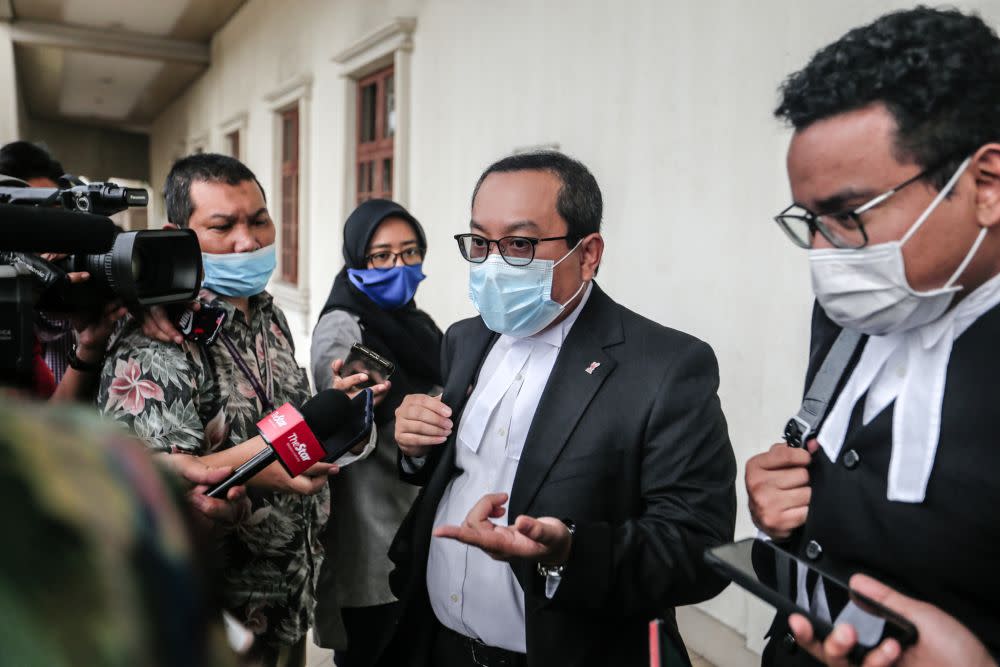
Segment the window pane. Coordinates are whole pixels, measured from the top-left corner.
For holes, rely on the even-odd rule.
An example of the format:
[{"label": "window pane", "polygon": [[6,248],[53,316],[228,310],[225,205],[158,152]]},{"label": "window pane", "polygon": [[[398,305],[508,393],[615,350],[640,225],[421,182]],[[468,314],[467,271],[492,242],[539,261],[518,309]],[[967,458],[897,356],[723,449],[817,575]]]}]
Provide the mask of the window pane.
[{"label": "window pane", "polygon": [[375,140],[376,104],[376,84],[372,83],[362,88],[361,93],[361,121],[360,142],[370,142]]},{"label": "window pane", "polygon": [[298,276],[297,265],[298,251],[298,195],[299,170],[298,149],[298,108],[294,107],[281,113],[281,217],[280,226],[281,248],[281,279],[296,284]]},{"label": "window pane", "polygon": [[296,173],[285,173],[281,179],[282,202],[281,209],[282,213],[281,230],[281,276],[283,280],[293,283],[297,283],[298,231],[297,227],[298,197],[298,179]]},{"label": "window pane", "polygon": [[370,189],[366,180],[367,171],[366,164],[362,162],[358,166],[358,185],[357,187],[359,192],[368,192]]},{"label": "window pane", "polygon": [[396,126],[394,83],[394,75],[390,74],[385,81],[385,112],[384,119],[385,137],[394,137]]},{"label": "window pane", "polygon": [[391,198],[392,186],[392,158],[387,158],[383,160],[382,169],[382,190],[385,194],[387,198]]},{"label": "window pane", "polygon": [[290,109],[282,114],[282,161],[285,162],[297,159],[298,149],[298,109]]}]

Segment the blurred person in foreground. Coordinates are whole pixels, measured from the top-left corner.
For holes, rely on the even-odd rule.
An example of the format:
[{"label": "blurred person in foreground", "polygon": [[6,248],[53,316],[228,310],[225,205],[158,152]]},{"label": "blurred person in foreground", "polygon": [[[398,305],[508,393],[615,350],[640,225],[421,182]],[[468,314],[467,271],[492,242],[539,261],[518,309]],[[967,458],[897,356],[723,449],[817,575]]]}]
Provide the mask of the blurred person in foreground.
[{"label": "blurred person in foreground", "polygon": [[320,577],[314,636],[319,645],[334,649],[337,667],[368,667],[380,651],[379,639],[396,620],[399,604],[389,587],[389,545],[417,493],[417,488],[399,479],[394,435],[395,411],[406,395],[414,393],[437,394],[441,391],[440,348],[442,333],[430,317],[416,306],[414,296],[424,276],[422,268],[428,246],[421,225],[401,204],[378,198],[361,203],[345,222],[343,252],[346,264],[336,278],[312,337],[311,355],[313,375],[318,388],[330,386],[354,394],[368,376],[343,366],[353,344],[360,343],[395,364],[390,381],[375,385],[375,421],[379,431],[378,446],[367,464],[343,471],[331,484],[332,513],[324,538],[327,555]]},{"label": "blurred person in foreground", "polygon": [[[26,403],[7,393],[0,402],[0,520],[7,536],[0,557],[0,664],[24,667],[145,665],[151,667],[221,667],[235,664],[235,655],[225,643],[219,597],[211,567],[199,546],[206,537],[188,518],[176,479],[160,470],[140,444],[81,409]],[[215,483],[228,474],[228,469],[207,470],[193,476],[203,483]],[[239,502],[228,504],[220,500],[213,507],[236,511],[215,517],[222,522],[237,519]]]},{"label": "blurred person in foreground", "polygon": [[[258,452],[259,442],[246,442],[256,434],[255,423],[275,407],[287,402],[301,406],[311,394],[305,371],[295,361],[292,340],[285,317],[265,288],[275,267],[275,226],[267,210],[264,193],[253,173],[238,160],[217,154],[197,154],[176,161],[164,184],[168,218],[173,226],[195,230],[203,253],[204,279],[200,299],[204,308],[217,308],[227,316],[213,346],[184,340],[180,345],[147,338],[133,321],[112,344],[102,377],[98,402],[104,413],[126,424],[153,450],[197,455],[210,466],[238,466]],[[226,608],[258,636],[248,660],[265,665],[303,665],[305,658],[305,635],[312,622],[315,580],[324,555],[318,538],[330,514],[327,477],[358,457],[350,453],[335,464],[319,463],[294,479],[276,462],[250,480],[247,489],[254,511],[236,526],[227,539],[223,589]]]},{"label": "blurred person in foreground", "polygon": [[[846,369],[816,438],[800,449],[778,444],[747,462],[746,479],[752,516],[759,529],[794,553],[844,580],[852,577],[851,585],[895,609],[917,627],[919,640],[905,651],[891,638],[869,653],[865,666],[995,665],[1000,653],[1000,580],[994,571],[1000,560],[1000,525],[988,509],[1000,505],[1000,456],[993,419],[1000,380],[1000,361],[994,351],[1000,325],[1000,39],[980,18],[955,11],[920,8],[890,13],[826,46],[784,83],[776,115],[794,126],[786,164],[794,203],[775,218],[794,243],[808,250],[815,306],[807,387],[842,329],[863,335]],[[859,634],[878,630],[876,622],[853,620],[852,603],[829,593],[802,570],[792,585],[802,603],[836,625],[826,642],[817,642],[805,617],[775,618],[763,659],[764,665],[843,665]]]}]

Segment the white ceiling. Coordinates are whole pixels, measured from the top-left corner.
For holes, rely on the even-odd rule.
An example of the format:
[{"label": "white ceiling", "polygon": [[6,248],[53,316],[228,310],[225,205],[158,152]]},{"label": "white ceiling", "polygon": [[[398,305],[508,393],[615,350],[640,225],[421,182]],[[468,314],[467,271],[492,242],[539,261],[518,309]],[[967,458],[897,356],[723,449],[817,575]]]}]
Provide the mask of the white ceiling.
[{"label": "white ceiling", "polygon": [[[172,30],[189,4],[189,0],[158,0],[154,1],[102,0],[64,0],[61,4],[61,18],[64,23],[86,27],[105,29],[114,29],[157,36],[170,36]],[[20,16],[20,5],[37,3],[26,3],[22,1],[14,3]],[[211,4],[211,0],[201,0],[203,4]]]},{"label": "white ceiling", "polygon": [[128,119],[143,93],[163,70],[164,64],[158,61],[92,53],[76,53],[64,63],[58,110],[61,115],[69,117],[89,117],[113,121],[124,121]]},{"label": "white ceiling", "polygon": [[208,65],[210,37],[244,4],[246,0],[0,0],[0,4],[9,2],[19,86],[30,116],[50,120],[68,120],[136,130],[144,130],[157,114],[193,82]]}]

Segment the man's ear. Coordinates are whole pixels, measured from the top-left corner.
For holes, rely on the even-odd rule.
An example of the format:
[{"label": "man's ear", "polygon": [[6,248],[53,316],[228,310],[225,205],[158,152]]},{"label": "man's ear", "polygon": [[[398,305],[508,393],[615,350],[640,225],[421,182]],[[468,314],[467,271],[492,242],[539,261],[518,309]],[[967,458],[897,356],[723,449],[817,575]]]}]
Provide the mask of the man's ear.
[{"label": "man's ear", "polygon": [[594,233],[584,238],[580,245],[580,257],[582,273],[582,279],[585,281],[592,280],[597,274],[602,259],[604,247],[604,241],[601,233]]},{"label": "man's ear", "polygon": [[982,146],[974,155],[971,162],[976,183],[976,212],[978,224],[983,227],[991,227],[1000,224],[1000,144],[992,143]]}]

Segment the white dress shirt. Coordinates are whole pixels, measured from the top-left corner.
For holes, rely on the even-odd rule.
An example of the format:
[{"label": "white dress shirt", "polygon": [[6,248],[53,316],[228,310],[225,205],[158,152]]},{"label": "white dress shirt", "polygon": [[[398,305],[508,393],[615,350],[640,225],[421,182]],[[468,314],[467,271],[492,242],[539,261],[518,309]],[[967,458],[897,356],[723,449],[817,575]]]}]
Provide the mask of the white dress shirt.
[{"label": "white dress shirt", "polygon": [[[592,286],[588,284],[582,301],[567,318],[554,327],[530,337],[516,338],[502,334],[484,360],[476,387],[470,397],[458,427],[456,447],[457,474],[448,485],[437,508],[434,525],[461,525],[471,508],[487,493],[502,492],[510,494],[521,453],[538,404],[563,342],[590,296]],[[508,563],[494,560],[481,550],[451,539],[433,538],[430,545],[426,579],[431,606],[439,621],[448,628],[492,646],[522,653],[526,652],[524,594]],[[506,515],[493,521],[501,526],[509,523]]]}]

